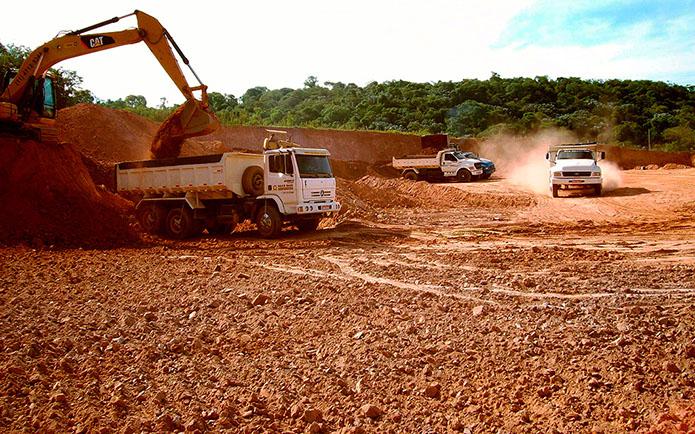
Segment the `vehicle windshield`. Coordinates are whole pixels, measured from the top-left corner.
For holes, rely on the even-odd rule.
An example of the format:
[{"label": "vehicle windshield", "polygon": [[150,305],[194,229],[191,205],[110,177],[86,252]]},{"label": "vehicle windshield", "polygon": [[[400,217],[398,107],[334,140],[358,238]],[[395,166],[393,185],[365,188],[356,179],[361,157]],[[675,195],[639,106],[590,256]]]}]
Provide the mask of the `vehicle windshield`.
[{"label": "vehicle windshield", "polygon": [[557,155],[557,159],[589,159],[593,160],[594,158],[593,152],[589,150],[560,150]]},{"label": "vehicle windshield", "polygon": [[331,167],[327,156],[313,155],[295,154],[300,176],[304,178],[332,178],[333,176]]},{"label": "vehicle windshield", "polygon": [[477,155],[472,152],[469,152],[455,151],[454,154],[458,159],[478,159]]}]

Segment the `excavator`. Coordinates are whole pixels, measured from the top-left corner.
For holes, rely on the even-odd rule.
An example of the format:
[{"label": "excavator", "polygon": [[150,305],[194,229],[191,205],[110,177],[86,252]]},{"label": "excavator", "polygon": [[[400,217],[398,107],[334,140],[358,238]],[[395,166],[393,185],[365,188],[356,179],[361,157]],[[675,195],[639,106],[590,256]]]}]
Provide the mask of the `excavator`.
[{"label": "excavator", "polygon": [[[17,71],[8,71],[5,77],[0,77],[0,130],[28,134],[45,143],[57,143],[55,90],[48,69],[64,60],[125,45],[145,42],[153,54],[187,100],[172,115],[163,122],[151,145],[151,150],[153,158],[166,158],[178,156],[183,139],[209,134],[219,127],[219,122],[208,106],[207,88],[190,65],[188,60],[169,33],[157,19],[136,9],[133,13],[111,19],[74,31],[59,34],[53,39],[32,51]],[[85,33],[116,22],[131,16],[137,17],[137,28],[105,33]],[[191,88],[187,81],[172,50],[172,46],[200,84]],[[200,101],[193,95],[200,90]]]}]

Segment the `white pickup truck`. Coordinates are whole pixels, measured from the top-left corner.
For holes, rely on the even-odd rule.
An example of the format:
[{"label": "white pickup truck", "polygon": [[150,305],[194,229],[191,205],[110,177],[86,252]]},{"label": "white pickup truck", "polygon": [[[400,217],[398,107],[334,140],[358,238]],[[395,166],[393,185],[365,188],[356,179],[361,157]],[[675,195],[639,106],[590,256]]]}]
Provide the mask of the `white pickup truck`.
[{"label": "white pickup truck", "polygon": [[453,180],[461,182],[468,182],[474,177],[478,177],[483,174],[483,165],[480,160],[471,158],[464,153],[456,149],[446,149],[438,152],[436,156],[432,155],[414,155],[399,157],[400,158],[393,157],[392,162],[393,168],[401,170],[402,178],[413,180],[426,180],[430,181]]},{"label": "white pickup truck", "polygon": [[601,196],[602,186],[602,174],[597,162],[605,157],[605,152],[599,151],[598,146],[595,142],[588,143],[553,145],[549,147],[546,157],[550,164],[549,175],[549,185],[553,197],[559,197],[559,190],[581,190],[597,196]]},{"label": "white pickup truck", "polygon": [[262,238],[278,236],[284,225],[293,225],[304,231],[314,231],[318,226],[320,219],[340,210],[340,205],[336,200],[336,183],[329,161],[328,150],[284,146],[259,154],[236,152],[195,157],[125,162],[116,165],[117,192],[142,196],[136,207],[137,218],[143,229],[150,233],[164,233],[170,237],[180,239],[198,235],[205,229],[212,234],[230,233],[237,224],[245,220],[254,221]]}]

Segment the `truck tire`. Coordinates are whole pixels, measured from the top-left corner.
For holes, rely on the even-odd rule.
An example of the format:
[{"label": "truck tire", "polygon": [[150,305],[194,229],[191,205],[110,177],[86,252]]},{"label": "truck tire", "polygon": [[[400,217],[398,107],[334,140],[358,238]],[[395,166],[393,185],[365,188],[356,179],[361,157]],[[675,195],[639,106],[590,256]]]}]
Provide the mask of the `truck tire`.
[{"label": "truck tire", "polygon": [[593,194],[596,196],[601,196],[602,190],[602,185],[597,185],[593,187],[595,188],[594,189]]},{"label": "truck tire", "polygon": [[163,230],[166,212],[160,205],[154,204],[148,204],[142,206],[137,210],[136,215],[138,221],[142,229],[146,232],[152,234],[160,234]]},{"label": "truck tire", "polygon": [[485,180],[486,180],[490,178],[492,174],[491,173],[489,174],[484,174],[480,175],[480,179]]},{"label": "truck tire", "polygon": [[470,182],[472,178],[471,172],[466,169],[460,169],[457,173],[457,180],[460,182]]},{"label": "truck tire", "polygon": [[552,197],[555,198],[559,197],[559,189],[560,189],[559,185],[552,185]]},{"label": "truck tire", "polygon": [[263,169],[258,166],[248,166],[244,171],[242,175],[242,186],[245,193],[254,196],[258,196],[264,194],[264,178]]},{"label": "truck tire", "polygon": [[193,235],[196,231],[196,223],[193,218],[191,210],[184,207],[174,207],[168,213],[165,222],[165,229],[168,236],[175,239],[184,239]]},{"label": "truck tire", "polygon": [[404,172],[403,177],[404,179],[414,181],[418,181],[418,175],[416,172],[412,171],[409,171],[405,173]]},{"label": "truck tire", "polygon": [[277,236],[281,232],[282,226],[282,219],[276,207],[272,205],[263,205],[257,212],[255,221],[259,235],[263,238],[272,238]]},{"label": "truck tire", "polygon": [[307,220],[300,220],[296,222],[296,225],[299,231],[304,232],[310,232],[315,231],[318,227],[320,220],[321,219],[309,219]]}]

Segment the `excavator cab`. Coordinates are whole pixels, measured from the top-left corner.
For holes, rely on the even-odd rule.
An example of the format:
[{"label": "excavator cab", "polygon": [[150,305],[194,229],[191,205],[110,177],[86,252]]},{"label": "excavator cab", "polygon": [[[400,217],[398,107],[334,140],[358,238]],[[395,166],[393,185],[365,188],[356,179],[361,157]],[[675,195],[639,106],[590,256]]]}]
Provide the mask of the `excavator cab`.
[{"label": "excavator cab", "polygon": [[[56,93],[53,78],[48,75],[35,79],[32,84],[28,86],[17,107],[19,112],[18,115],[25,119],[29,117],[31,113],[36,113],[39,117],[53,119],[56,115]],[[0,81],[0,95],[7,88],[17,74],[17,70],[9,69],[5,71]]]}]

